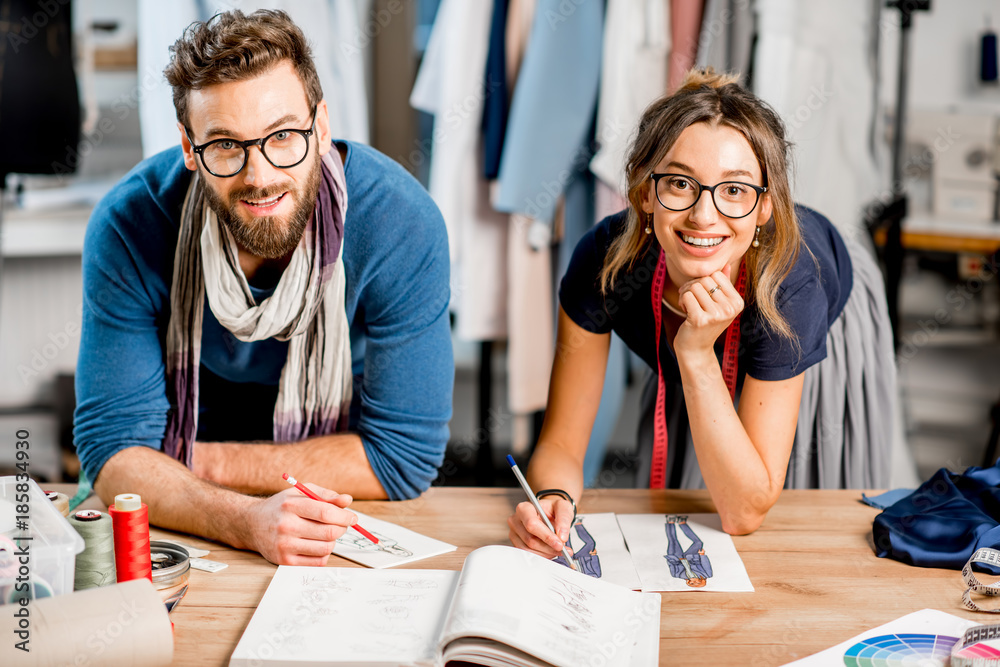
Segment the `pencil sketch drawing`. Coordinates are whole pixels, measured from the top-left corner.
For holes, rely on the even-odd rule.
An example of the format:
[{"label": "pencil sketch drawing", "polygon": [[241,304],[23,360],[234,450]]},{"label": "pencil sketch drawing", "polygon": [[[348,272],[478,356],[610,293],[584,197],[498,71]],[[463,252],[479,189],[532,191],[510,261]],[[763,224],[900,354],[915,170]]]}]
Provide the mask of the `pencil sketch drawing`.
[{"label": "pencil sketch drawing", "polygon": [[[601,568],[596,541],[585,527],[583,517],[578,516],[573,524],[573,528],[582,545],[572,556],[580,571],[594,578],[601,578]],[[560,555],[552,560],[568,566],[564,557]],[[572,536],[566,541],[566,545],[572,552]]]},{"label": "pencil sketch drawing", "polygon": [[[713,575],[711,564],[705,552],[702,540],[696,535],[687,522],[687,516],[667,515],[665,525],[668,544],[667,553],[664,557],[673,577],[685,580],[688,586],[694,588],[702,588]],[[677,532],[677,526],[687,537],[692,542],[686,549],[682,549]]]},{"label": "pencil sketch drawing", "polygon": [[404,558],[413,556],[413,552],[405,547],[399,546],[397,540],[377,532],[372,532],[379,540],[378,544],[373,543],[362,535],[349,532],[337,539],[337,543],[343,546],[353,548],[360,551],[371,552],[381,551],[396,556]]}]

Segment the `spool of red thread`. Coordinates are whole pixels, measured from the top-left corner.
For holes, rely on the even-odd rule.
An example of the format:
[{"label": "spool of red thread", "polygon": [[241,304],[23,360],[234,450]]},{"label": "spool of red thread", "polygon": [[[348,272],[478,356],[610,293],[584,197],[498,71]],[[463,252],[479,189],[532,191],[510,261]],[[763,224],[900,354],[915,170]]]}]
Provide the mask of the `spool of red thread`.
[{"label": "spool of red thread", "polygon": [[120,494],[115,497],[115,504],[109,507],[114,537],[115,563],[118,583],[141,578],[152,580],[150,550],[150,542],[147,506],[141,502],[140,496],[136,494]]}]

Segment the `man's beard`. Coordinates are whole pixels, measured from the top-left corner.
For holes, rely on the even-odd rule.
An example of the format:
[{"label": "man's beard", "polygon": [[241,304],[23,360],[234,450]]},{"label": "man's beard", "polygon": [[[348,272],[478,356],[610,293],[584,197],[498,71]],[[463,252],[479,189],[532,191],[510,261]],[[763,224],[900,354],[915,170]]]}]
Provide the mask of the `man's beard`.
[{"label": "man's beard", "polygon": [[[315,207],[319,187],[321,166],[318,160],[303,189],[297,189],[281,183],[264,188],[247,188],[233,191],[229,195],[228,206],[207,181],[204,190],[207,203],[231,233],[239,246],[254,256],[269,259],[280,259],[292,252],[299,243]],[[252,216],[248,222],[241,214],[242,200],[263,200],[286,191],[286,196],[295,194],[296,202],[294,210],[284,219],[273,216]]]}]

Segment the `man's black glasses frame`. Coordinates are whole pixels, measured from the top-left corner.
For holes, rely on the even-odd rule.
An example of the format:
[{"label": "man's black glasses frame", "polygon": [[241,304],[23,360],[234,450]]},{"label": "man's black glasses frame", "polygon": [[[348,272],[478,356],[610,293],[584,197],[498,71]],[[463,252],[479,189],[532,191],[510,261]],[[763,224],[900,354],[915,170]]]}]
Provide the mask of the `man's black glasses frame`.
[{"label": "man's black glasses frame", "polygon": [[[214,176],[222,178],[233,177],[242,171],[248,160],[250,146],[257,146],[266,160],[275,167],[281,169],[292,168],[304,161],[308,154],[310,139],[315,130],[317,105],[313,107],[310,129],[306,130],[291,128],[285,128],[277,130],[264,137],[255,139],[242,141],[230,138],[222,138],[213,140],[196,146],[191,138],[191,130],[185,126],[185,132],[192,147],[192,151],[200,156],[203,165],[208,172]],[[305,149],[302,155],[293,162],[286,164],[279,164],[268,155],[266,148],[267,142],[277,135],[284,133],[295,133],[302,136],[305,141]],[[243,152],[243,159],[238,169],[229,173],[218,173],[210,167],[205,157],[206,149],[222,143],[230,143],[241,147]]]}]

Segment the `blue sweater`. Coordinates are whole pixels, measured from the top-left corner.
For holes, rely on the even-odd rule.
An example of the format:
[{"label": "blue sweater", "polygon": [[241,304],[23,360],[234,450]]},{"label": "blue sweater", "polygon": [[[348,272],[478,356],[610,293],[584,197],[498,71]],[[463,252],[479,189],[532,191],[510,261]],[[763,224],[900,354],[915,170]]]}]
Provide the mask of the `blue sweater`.
[{"label": "blue sweater", "polygon": [[[354,381],[350,428],[361,437],[371,467],[391,499],[416,497],[430,486],[443,459],[451,413],[454,370],[448,318],[449,288],[449,254],[443,218],[425,190],[395,162],[367,146],[338,141],[348,149],[345,164],[348,198],[343,256]],[[83,253],[84,292],[81,345],[76,378],[75,445],[88,479],[95,480],[105,462],[118,451],[133,445],[161,449],[169,407],[166,391],[164,355],[175,247],[182,205],[191,177],[178,146],[139,163],[95,208],[88,226]],[[272,339],[251,343],[239,342],[213,316],[206,300],[200,374],[198,440],[273,440],[272,412],[288,343]],[[258,298],[266,297],[272,289],[253,290]]]}]

